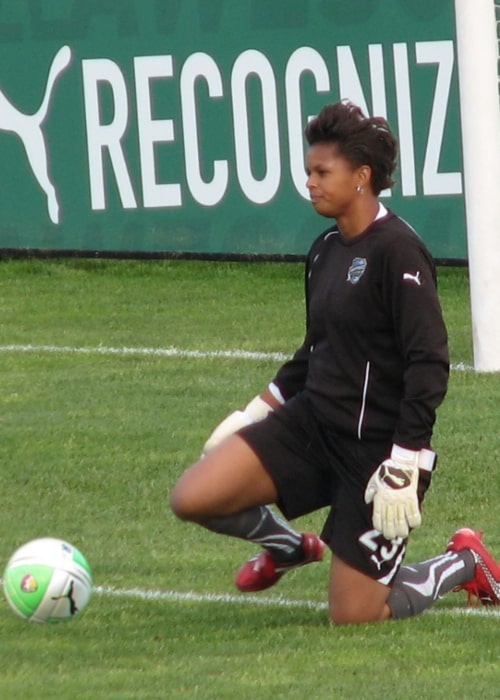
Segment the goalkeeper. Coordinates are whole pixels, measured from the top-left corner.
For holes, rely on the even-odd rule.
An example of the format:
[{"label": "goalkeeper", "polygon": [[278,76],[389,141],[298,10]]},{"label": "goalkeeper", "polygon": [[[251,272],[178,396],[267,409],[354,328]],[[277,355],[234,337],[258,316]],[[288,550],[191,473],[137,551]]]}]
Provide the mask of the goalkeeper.
[{"label": "goalkeeper", "polygon": [[[407,617],[421,612],[442,595],[460,586],[486,603],[500,602],[500,567],[483,546],[480,534],[465,528],[454,534],[445,553],[410,567],[403,565],[409,532],[420,525],[423,497],[430,483],[436,459],[430,445],[436,412],[446,393],[449,368],[446,331],[438,299],[435,270],[430,253],[410,226],[379,202],[379,193],[392,187],[398,144],[385,119],[365,117],[357,106],[344,102],[326,106],[305,128],[309,146],[306,158],[307,187],[315,211],[336,222],[315,240],[307,258],[305,279],[306,313],[305,341],[291,360],[283,365],[265,392],[222,422],[206,443],[203,457],[182,476],[171,494],[171,507],[178,517],[195,522],[215,532],[245,539],[263,548],[239,570],[235,583],[241,591],[260,591],[274,585],[288,570],[323,559],[325,543],[333,553],[328,597],[331,620],[338,625]],[[330,508],[321,536],[296,532],[287,521],[324,507]],[[286,521],[268,507],[277,503]]]}]

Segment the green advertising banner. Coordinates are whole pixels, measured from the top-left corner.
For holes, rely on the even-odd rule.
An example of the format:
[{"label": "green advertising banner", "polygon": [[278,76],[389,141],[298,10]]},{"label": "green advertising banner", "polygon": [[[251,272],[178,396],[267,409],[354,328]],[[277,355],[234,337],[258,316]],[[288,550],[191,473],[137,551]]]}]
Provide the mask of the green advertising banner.
[{"label": "green advertising banner", "polygon": [[457,260],[466,258],[465,225],[453,0],[158,0],[4,0],[0,2],[0,148],[2,167],[0,197],[0,248],[219,254],[305,254],[311,241],[330,224],[312,211],[305,186],[303,129],[308,119],[325,104],[347,97],[370,113],[387,117],[401,144],[395,190],[382,201],[414,226],[438,259]]}]

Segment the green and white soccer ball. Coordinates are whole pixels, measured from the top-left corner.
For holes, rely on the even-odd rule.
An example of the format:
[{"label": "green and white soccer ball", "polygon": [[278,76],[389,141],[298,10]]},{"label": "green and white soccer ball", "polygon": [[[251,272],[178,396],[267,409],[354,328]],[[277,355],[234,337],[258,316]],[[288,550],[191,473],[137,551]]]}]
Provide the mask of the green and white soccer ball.
[{"label": "green and white soccer ball", "polygon": [[7,564],[3,578],[3,587],[5,596],[12,610],[21,617],[32,622],[57,622],[72,619],[83,611],[89,602],[92,591],[92,574],[88,562],[79,550],[67,542],[56,538],[40,538],[28,542],[15,551]]}]

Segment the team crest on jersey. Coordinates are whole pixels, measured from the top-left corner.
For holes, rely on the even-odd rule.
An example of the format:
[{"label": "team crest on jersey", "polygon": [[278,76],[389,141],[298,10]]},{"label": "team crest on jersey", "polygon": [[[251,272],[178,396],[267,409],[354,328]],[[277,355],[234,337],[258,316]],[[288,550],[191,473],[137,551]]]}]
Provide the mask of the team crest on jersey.
[{"label": "team crest on jersey", "polygon": [[356,257],[353,260],[348,270],[347,277],[347,281],[354,285],[358,283],[365,271],[367,266],[367,260],[364,258],[360,258]]}]

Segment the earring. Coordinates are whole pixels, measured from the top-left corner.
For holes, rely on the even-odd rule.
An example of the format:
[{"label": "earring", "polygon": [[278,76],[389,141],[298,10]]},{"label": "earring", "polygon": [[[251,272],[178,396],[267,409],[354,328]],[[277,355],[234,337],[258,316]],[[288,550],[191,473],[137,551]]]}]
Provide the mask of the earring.
[{"label": "earring", "polygon": [[364,188],[362,186],[358,185],[356,189],[356,190],[359,194],[363,194],[364,190]]}]

